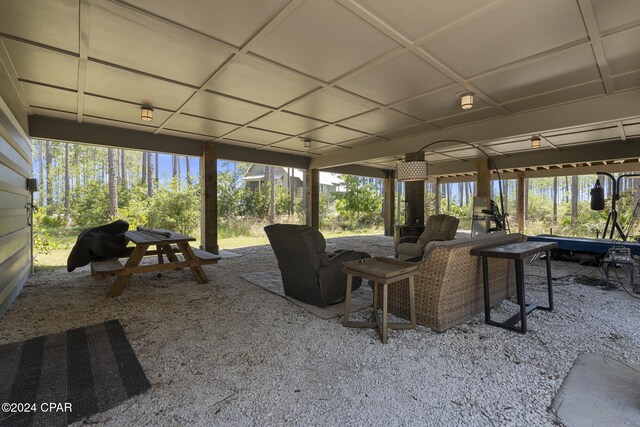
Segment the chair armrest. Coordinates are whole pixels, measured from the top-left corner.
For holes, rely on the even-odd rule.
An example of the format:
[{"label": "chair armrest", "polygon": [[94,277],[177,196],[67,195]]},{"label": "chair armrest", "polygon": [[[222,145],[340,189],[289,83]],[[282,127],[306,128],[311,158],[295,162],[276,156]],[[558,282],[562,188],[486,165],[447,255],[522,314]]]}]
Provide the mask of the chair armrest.
[{"label": "chair armrest", "polygon": [[400,238],[398,242],[398,244],[403,243],[417,243],[418,239],[419,241],[419,236],[405,236],[401,238]]}]

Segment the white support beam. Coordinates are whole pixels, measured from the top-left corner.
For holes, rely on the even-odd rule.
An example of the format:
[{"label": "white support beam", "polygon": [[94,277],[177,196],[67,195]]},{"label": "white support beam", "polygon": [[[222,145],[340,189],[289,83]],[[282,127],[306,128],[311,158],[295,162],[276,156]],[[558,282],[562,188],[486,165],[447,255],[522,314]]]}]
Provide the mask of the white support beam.
[{"label": "white support beam", "polygon": [[[391,141],[372,142],[350,150],[331,155],[327,154],[311,160],[311,167],[320,169],[358,162],[374,158],[394,157],[400,153],[415,152],[428,143],[445,139],[454,139],[477,143],[515,136],[527,137],[532,134],[586,124],[622,120],[640,116],[640,88],[610,95],[606,95],[570,103],[483,121],[427,133],[392,139]],[[548,154],[549,160],[560,153],[554,150]],[[549,164],[553,161],[541,161],[541,164]]]}]

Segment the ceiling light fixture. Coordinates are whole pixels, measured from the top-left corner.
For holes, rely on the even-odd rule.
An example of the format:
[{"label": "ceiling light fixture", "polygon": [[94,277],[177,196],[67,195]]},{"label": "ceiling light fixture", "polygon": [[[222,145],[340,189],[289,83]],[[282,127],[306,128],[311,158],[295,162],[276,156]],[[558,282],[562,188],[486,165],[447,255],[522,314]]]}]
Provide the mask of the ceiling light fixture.
[{"label": "ceiling light fixture", "polygon": [[539,136],[535,135],[531,137],[531,148],[540,148],[541,144],[541,139]]},{"label": "ceiling light fixture", "polygon": [[142,106],[141,108],[140,106],[141,114],[141,119],[144,121],[152,121],[153,119],[153,113],[154,109],[152,107],[146,106]]},{"label": "ceiling light fixture", "polygon": [[473,107],[474,99],[474,93],[472,92],[469,92],[462,94],[459,96],[460,100],[460,105],[463,110],[467,110],[472,108]]},{"label": "ceiling light fixture", "polygon": [[301,140],[303,141],[305,150],[309,150],[311,147],[311,140],[306,138],[305,138]]}]

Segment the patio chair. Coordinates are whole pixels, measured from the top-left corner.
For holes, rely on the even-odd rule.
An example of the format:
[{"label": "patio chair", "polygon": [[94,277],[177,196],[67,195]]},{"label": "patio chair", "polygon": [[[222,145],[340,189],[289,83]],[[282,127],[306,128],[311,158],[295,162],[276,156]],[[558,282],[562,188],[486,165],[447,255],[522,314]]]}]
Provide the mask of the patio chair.
[{"label": "patio chair", "polygon": [[425,225],[425,229],[419,237],[411,236],[407,236],[400,239],[397,249],[399,260],[408,260],[414,258],[423,256],[425,247],[430,241],[440,241],[453,240],[457,231],[460,219],[444,214],[432,215],[428,217]]},{"label": "patio chair", "polygon": [[[370,257],[368,253],[349,250],[343,250],[332,253],[326,253],[326,242],[322,234],[317,230],[311,227],[303,225],[281,224],[275,224],[264,227],[265,231],[278,261],[278,265],[281,272],[285,295],[306,303],[321,307],[341,302],[345,297],[347,275],[342,272],[344,262]],[[357,290],[361,284],[361,278],[354,278],[352,289]]]}]

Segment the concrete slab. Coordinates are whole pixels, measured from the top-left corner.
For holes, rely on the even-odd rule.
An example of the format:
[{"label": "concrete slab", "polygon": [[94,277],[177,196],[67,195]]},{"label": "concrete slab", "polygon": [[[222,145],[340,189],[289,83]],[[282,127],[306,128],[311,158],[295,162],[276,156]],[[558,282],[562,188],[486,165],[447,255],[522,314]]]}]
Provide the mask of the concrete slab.
[{"label": "concrete slab", "polygon": [[575,362],[553,401],[553,409],[560,420],[567,426],[585,427],[594,426],[640,426],[640,371],[636,368],[607,357],[591,354],[582,354]]}]

